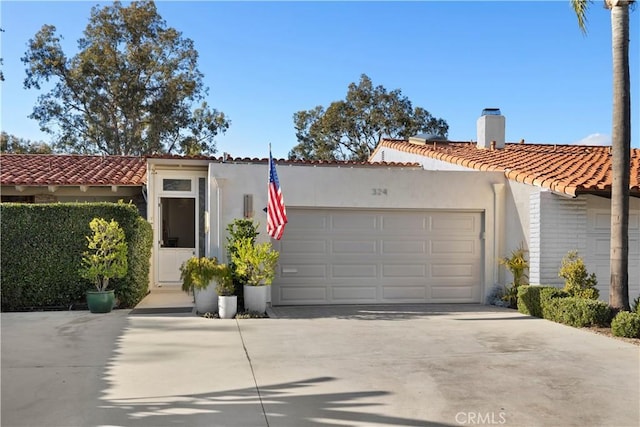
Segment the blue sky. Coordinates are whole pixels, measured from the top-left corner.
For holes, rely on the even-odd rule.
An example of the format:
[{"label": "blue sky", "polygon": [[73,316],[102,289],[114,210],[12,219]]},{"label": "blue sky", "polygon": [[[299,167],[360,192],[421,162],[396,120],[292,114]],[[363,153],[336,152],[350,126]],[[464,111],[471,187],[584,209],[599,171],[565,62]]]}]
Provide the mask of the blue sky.
[{"label": "blue sky", "polygon": [[[210,89],[208,103],[227,114],[232,122],[229,132],[217,138],[218,151],[237,156],[266,157],[270,142],[275,157],[285,157],[296,142],[292,116],[296,112],[344,99],[350,82],[357,82],[362,73],[389,90],[399,88],[414,104],[449,122],[451,140],[476,140],[476,121],[484,107],[500,107],[506,118],[506,141],[568,144],[581,142],[610,144],[611,124],[611,41],[609,12],[596,0],[589,11],[588,34],[583,36],[568,0],[543,2],[430,1],[414,2],[156,2],[160,15],[172,26],[194,41],[200,55],[199,66]],[[1,51],[5,80],[1,85],[1,127],[5,132],[30,139],[49,141],[49,135],[40,132],[37,122],[28,118],[40,92],[22,89],[24,66],[20,61],[28,41],[45,24],[54,24],[62,36],[65,53],[73,55],[95,2],[28,2],[3,0],[0,4],[2,34]],[[631,12],[632,146],[640,147],[638,127],[639,11]]]}]

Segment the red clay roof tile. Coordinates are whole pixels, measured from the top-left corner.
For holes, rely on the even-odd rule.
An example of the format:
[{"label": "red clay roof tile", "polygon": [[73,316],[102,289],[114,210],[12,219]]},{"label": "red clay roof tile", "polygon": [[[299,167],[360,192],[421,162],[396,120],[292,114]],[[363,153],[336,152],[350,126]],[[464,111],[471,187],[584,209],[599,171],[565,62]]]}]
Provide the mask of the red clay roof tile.
[{"label": "red clay roof tile", "polygon": [[[383,139],[375,151],[385,147],[441,160],[479,170],[488,170],[503,171],[508,179],[524,183],[536,185],[573,196],[586,193],[611,193],[611,148],[607,146],[564,145],[507,143],[503,149],[478,149],[473,142],[429,142],[423,145],[412,143],[405,140]],[[640,149],[631,149],[631,161],[630,192],[635,195],[640,195]]]},{"label": "red clay roof tile", "polygon": [[[4,154],[0,156],[0,184],[6,185],[42,186],[49,185],[91,185],[95,186],[108,185],[134,186],[146,183],[146,165],[147,159],[166,159],[223,161],[221,157],[199,156],[155,155],[145,157],[123,156],[50,155]],[[280,159],[276,163],[286,165],[332,166],[367,167],[420,167],[418,163],[377,162],[373,163],[349,161],[322,161],[288,160]],[[230,163],[267,163],[269,159],[247,158],[229,158],[225,160]]]},{"label": "red clay roof tile", "polygon": [[53,185],[81,185],[106,186],[110,185],[131,186],[138,186],[146,183],[146,160],[140,157],[126,156],[96,156],[74,155],[38,155],[16,154],[2,154],[0,158],[0,182],[4,185],[21,185],[30,186]]}]

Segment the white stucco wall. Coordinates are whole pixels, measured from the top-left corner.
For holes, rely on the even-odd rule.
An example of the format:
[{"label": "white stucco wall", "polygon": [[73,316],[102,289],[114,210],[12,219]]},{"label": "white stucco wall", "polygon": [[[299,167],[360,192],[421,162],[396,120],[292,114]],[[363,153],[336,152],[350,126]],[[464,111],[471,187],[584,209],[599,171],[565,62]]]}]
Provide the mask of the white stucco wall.
[{"label": "white stucco wall", "polygon": [[381,162],[379,161],[406,163],[417,163],[423,166],[424,170],[459,171],[468,171],[477,172],[474,169],[427,157],[421,155],[388,148],[385,147],[378,150],[370,160],[373,162]]},{"label": "white stucco wall", "polygon": [[[493,172],[442,172],[426,171],[419,168],[375,167],[356,168],[352,167],[326,167],[279,165],[277,170],[284,196],[286,206],[290,208],[315,208],[416,209],[466,210],[484,213],[485,293],[494,283],[494,246],[495,242],[494,215],[494,184],[504,182],[503,173]],[[211,207],[210,242],[209,254],[224,258],[225,229],[228,223],[243,216],[243,194],[253,195],[254,218],[260,225],[260,240],[267,241],[266,226],[266,214],[262,209],[267,205],[267,176],[268,168],[266,164],[247,164],[211,163],[209,167],[209,182]]]},{"label": "white stucco wall", "polygon": [[530,219],[529,215],[531,194],[540,192],[542,189],[514,181],[506,180],[507,182],[506,213],[505,223],[506,243],[506,250],[508,253],[522,244],[527,248],[529,247],[529,241]]}]

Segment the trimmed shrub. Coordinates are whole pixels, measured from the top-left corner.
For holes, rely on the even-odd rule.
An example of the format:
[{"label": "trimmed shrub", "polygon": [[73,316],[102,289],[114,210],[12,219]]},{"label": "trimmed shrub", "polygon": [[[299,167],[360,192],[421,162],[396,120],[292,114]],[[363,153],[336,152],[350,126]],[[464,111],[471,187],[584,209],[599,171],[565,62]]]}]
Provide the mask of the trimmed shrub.
[{"label": "trimmed shrub", "polygon": [[640,314],[633,312],[620,311],[611,322],[611,328],[613,336],[632,338],[640,338]]},{"label": "trimmed shrub", "polygon": [[121,307],[133,307],[147,294],[152,240],[152,230],[150,224],[139,216],[136,206],[117,203],[14,204],[0,204],[0,250],[2,254],[0,268],[0,279],[2,284],[1,307],[3,311],[57,307],[69,307],[77,303],[85,304],[85,291],[95,286],[87,280],[80,277],[79,270],[83,253],[86,249],[86,236],[91,233],[89,223],[95,217],[116,220],[124,230],[128,246],[128,257],[129,270],[124,278],[111,280],[110,288],[114,289]]},{"label": "trimmed shrub", "polygon": [[552,298],[547,301],[543,309],[546,319],[576,327],[595,326],[607,326],[611,320],[611,310],[607,303],[600,301],[574,297],[566,297],[564,298]]},{"label": "trimmed shrub", "polygon": [[549,295],[566,296],[562,291],[554,287],[544,286],[539,286],[523,285],[518,288],[518,311],[523,314],[529,315],[541,318],[543,317],[543,313],[541,299],[541,293],[546,289],[550,289],[547,291],[547,299],[550,299]]},{"label": "trimmed shrub", "polygon": [[564,290],[553,287],[548,287],[544,286],[539,292],[539,301],[542,317],[542,318],[549,319],[548,310],[549,302],[554,299],[563,298],[571,296],[566,292]]}]

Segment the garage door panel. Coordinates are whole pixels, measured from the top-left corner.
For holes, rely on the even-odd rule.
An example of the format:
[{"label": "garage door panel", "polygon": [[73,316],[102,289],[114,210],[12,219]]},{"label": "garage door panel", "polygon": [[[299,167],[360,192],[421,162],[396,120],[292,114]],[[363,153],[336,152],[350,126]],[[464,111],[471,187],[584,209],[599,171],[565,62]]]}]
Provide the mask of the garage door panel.
[{"label": "garage door panel", "polygon": [[383,286],[383,298],[386,300],[402,300],[403,302],[408,300],[417,301],[427,301],[427,290],[424,284],[420,285],[408,286]]},{"label": "garage door panel", "polygon": [[430,230],[434,232],[459,233],[470,233],[476,231],[477,224],[476,223],[475,218],[468,215],[460,214],[452,214],[450,215],[432,215],[430,218]]},{"label": "garage door panel", "polygon": [[424,279],[426,275],[426,265],[422,264],[383,264],[382,275],[383,278],[400,278],[405,277],[422,278]]},{"label": "garage door panel", "polygon": [[326,286],[288,286],[279,288],[279,300],[284,304],[321,304],[326,302],[328,295]]},{"label": "garage door panel", "polygon": [[[481,213],[439,211],[361,210],[300,209],[290,208],[288,212],[289,224],[281,241],[274,243],[280,252],[280,268],[273,287],[273,304],[316,304],[440,302],[446,300],[458,302],[481,302],[482,265],[483,261],[480,234],[482,226]],[[293,222],[298,227],[288,227]],[[303,224],[315,227],[306,228]]]},{"label": "garage door panel", "polygon": [[430,269],[432,278],[440,279],[445,278],[445,279],[458,278],[475,278],[475,266],[472,264],[450,263],[433,263]]},{"label": "garage door panel", "polygon": [[431,289],[430,299],[436,302],[451,302],[470,299],[474,298],[474,288],[471,286],[432,286]]},{"label": "garage door panel", "polygon": [[476,246],[476,242],[472,240],[453,240],[449,239],[437,240],[430,240],[430,254],[435,255],[452,255],[461,254],[474,255],[477,253]]},{"label": "garage door panel", "polygon": [[382,231],[389,230],[396,234],[399,231],[403,231],[411,233],[419,233],[427,229],[427,217],[423,214],[408,214],[400,216],[392,216],[384,217],[382,223]]},{"label": "garage door panel", "polygon": [[310,239],[308,240],[291,240],[283,241],[281,245],[281,252],[300,254],[325,254],[327,251],[327,244],[326,240],[314,239]]},{"label": "garage door panel", "polygon": [[333,264],[332,267],[332,277],[342,279],[347,278],[357,280],[365,278],[365,279],[376,278],[378,274],[377,273],[377,264],[349,264],[345,265]]},{"label": "garage door panel", "polygon": [[424,240],[415,240],[417,241],[409,240],[383,240],[382,243],[382,255],[399,255],[414,254],[418,255],[422,254],[426,254],[426,249],[427,245]]},{"label": "garage door panel", "polygon": [[339,254],[373,254],[377,253],[378,243],[376,240],[334,240],[331,245],[332,249],[332,253]]},{"label": "garage door panel", "polygon": [[318,231],[325,231],[328,227],[328,218],[322,214],[309,211],[302,215],[287,217],[288,221],[286,229],[288,233],[299,231],[309,232]]},{"label": "garage door panel", "polygon": [[377,301],[377,286],[334,286],[332,289],[332,300],[335,302],[371,301]]},{"label": "garage door panel", "polygon": [[311,278],[327,279],[327,265],[323,264],[304,264],[300,263],[292,264],[280,264],[280,276],[284,278],[293,277],[302,279]]},{"label": "garage door panel", "polygon": [[350,232],[354,230],[366,230],[373,231],[378,228],[378,216],[373,214],[368,214],[355,216],[347,214],[333,214],[331,217],[332,230],[340,232],[345,231]]}]

